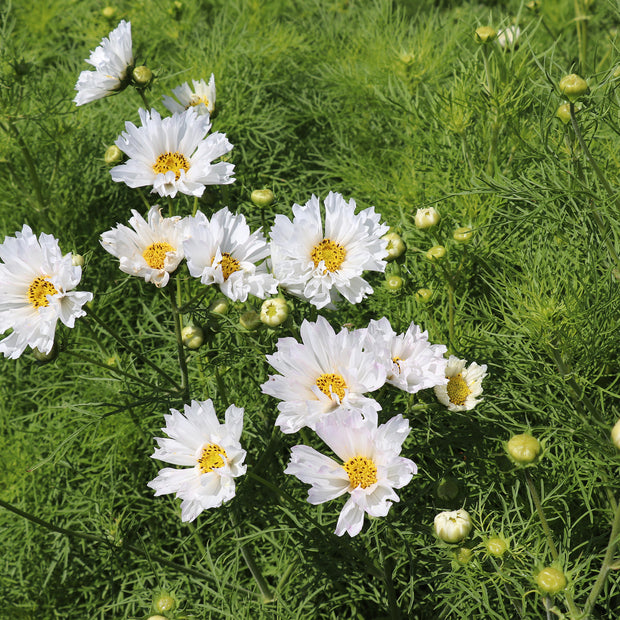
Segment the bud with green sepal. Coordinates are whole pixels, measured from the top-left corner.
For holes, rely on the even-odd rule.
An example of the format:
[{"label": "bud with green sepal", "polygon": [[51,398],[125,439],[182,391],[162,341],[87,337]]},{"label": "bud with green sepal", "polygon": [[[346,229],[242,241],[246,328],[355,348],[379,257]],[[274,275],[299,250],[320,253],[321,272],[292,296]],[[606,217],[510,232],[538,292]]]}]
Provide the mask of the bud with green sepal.
[{"label": "bud with green sepal", "polygon": [[135,85],[138,89],[144,89],[150,86],[154,78],[154,74],[148,67],[144,65],[139,66],[134,68],[132,72],[132,78]]},{"label": "bud with green sepal", "polygon": [[492,556],[500,558],[507,552],[509,548],[509,544],[508,540],[503,537],[497,536],[488,538],[484,543],[484,546],[488,554]]},{"label": "bud with green sepal", "polygon": [[524,433],[512,436],[506,444],[506,448],[509,458],[517,465],[522,467],[536,463],[540,457],[542,448],[539,440],[534,437],[529,433]]},{"label": "bud with green sepal", "polygon": [[463,509],[453,511],[445,511],[436,515],[434,519],[434,531],[441,540],[447,543],[459,543],[465,539],[470,533],[473,527],[469,513]]},{"label": "bud with green sepal", "polygon": [[277,327],[286,321],[289,313],[289,309],[286,300],[280,296],[272,299],[268,299],[263,302],[260,313],[260,321],[264,324],[270,327]]},{"label": "bud with green sepal", "polygon": [[387,241],[387,245],[386,249],[388,253],[386,260],[391,261],[401,256],[405,252],[406,248],[405,244],[401,237],[397,233],[393,232],[389,232],[381,238],[386,241]]},{"label": "bud with green sepal", "polygon": [[388,275],[387,275],[384,283],[384,287],[390,292],[394,293],[399,291],[403,287],[404,283],[403,278],[399,275],[393,273]]},{"label": "bud with green sepal", "polygon": [[153,612],[160,614],[169,612],[174,611],[177,605],[176,600],[172,594],[166,591],[162,591],[155,594],[153,598],[152,607]]},{"label": "bud with green sepal", "polygon": [[440,214],[436,209],[432,207],[417,209],[414,219],[415,225],[419,229],[424,229],[429,228],[439,223],[440,219]]},{"label": "bud with green sepal", "polygon": [[110,145],[106,150],[104,154],[104,160],[107,165],[115,165],[123,160],[123,153],[119,147],[115,145]]},{"label": "bud with green sepal", "polygon": [[483,44],[487,44],[492,42],[497,37],[497,33],[495,29],[489,26],[482,26],[477,28],[475,32],[475,38],[478,43]]},{"label": "bud with green sepal", "polygon": [[272,190],[268,189],[260,189],[252,191],[250,198],[253,204],[261,208],[264,208],[272,204],[274,200],[274,194]]},{"label": "bud with green sepal", "polygon": [[559,83],[559,89],[561,93],[567,97],[569,101],[574,102],[582,96],[588,93],[589,90],[587,82],[577,74],[569,74],[561,79]]},{"label": "bud with green sepal", "polygon": [[437,245],[430,248],[426,253],[426,258],[431,261],[438,261],[444,258],[446,254],[446,248],[441,245]]},{"label": "bud with green sepal", "polygon": [[473,235],[473,232],[471,228],[467,226],[463,226],[456,229],[453,234],[453,237],[456,242],[461,244],[465,244],[470,242]]},{"label": "bud with green sepal", "polygon": [[559,568],[553,565],[542,568],[534,577],[536,584],[541,592],[544,594],[555,595],[564,590],[567,584],[567,580],[563,571]]},{"label": "bud with green sepal", "polygon": [[204,340],[204,333],[202,329],[198,326],[192,325],[188,325],[183,328],[181,333],[182,339],[183,344],[190,350],[195,350],[199,348],[203,344]]},{"label": "bud with green sepal", "polygon": [[209,311],[214,314],[221,315],[227,315],[230,306],[228,300],[224,297],[220,297],[213,301],[209,307]]},{"label": "bud with green sepal", "polygon": [[419,288],[415,295],[416,301],[422,303],[426,303],[430,302],[433,296],[433,291],[428,288]]}]

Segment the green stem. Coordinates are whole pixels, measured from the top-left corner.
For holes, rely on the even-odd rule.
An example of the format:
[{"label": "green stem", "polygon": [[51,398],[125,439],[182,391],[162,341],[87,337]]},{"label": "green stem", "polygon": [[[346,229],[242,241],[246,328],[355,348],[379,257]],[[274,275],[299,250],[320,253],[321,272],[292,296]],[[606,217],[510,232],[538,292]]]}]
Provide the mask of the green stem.
[{"label": "green stem", "polygon": [[586,60],[587,38],[587,17],[585,11],[585,7],[582,7],[580,0],[574,0],[575,12],[575,19],[577,32],[579,53],[579,69],[582,74],[586,74]]},{"label": "green stem", "polygon": [[172,312],[173,316],[175,335],[177,343],[177,351],[179,363],[179,367],[181,372],[181,381],[180,390],[185,400],[189,401],[190,397],[190,393],[187,362],[186,360],[184,347],[182,339],[182,330],[181,315],[177,303],[177,293],[181,291],[179,289],[180,281],[176,278],[176,288],[169,282],[170,299]]},{"label": "green stem", "polygon": [[137,90],[141,97],[147,111],[151,111],[151,107],[147,98],[145,92],[144,88],[138,88],[135,90]]},{"label": "green stem", "polygon": [[379,554],[381,566],[383,574],[383,580],[385,584],[387,592],[390,617],[393,620],[400,620],[401,616],[400,608],[399,608],[392,578],[393,564],[390,558],[386,558],[384,557],[381,545],[377,535],[375,533],[375,541]]},{"label": "green stem", "polygon": [[615,505],[615,510],[611,533],[606,551],[601,568],[586,603],[584,610],[584,616],[588,617],[592,610],[597,598],[599,595],[607,578],[617,546],[620,533],[620,502]]}]

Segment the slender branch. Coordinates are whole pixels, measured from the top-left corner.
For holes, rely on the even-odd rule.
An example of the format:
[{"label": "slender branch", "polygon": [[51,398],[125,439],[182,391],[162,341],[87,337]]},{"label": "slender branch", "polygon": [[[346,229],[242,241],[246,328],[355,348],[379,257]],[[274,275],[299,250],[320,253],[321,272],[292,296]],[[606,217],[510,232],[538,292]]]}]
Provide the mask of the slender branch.
[{"label": "slender branch", "polygon": [[180,280],[176,279],[176,287],[169,285],[171,307],[173,316],[175,335],[177,343],[177,351],[179,363],[179,367],[181,372],[181,382],[180,389],[185,400],[189,402],[190,394],[188,372],[187,364],[184,347],[182,339],[182,332],[181,315],[178,308],[176,296],[179,291]]}]

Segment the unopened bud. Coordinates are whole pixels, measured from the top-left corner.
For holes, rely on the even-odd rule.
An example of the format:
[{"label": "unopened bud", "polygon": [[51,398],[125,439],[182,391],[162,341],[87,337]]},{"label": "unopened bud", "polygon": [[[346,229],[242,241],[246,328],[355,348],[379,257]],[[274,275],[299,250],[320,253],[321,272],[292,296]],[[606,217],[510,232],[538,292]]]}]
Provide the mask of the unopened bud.
[{"label": "unopened bud", "polygon": [[204,332],[200,327],[192,325],[188,325],[183,328],[181,334],[183,344],[189,349],[192,350],[198,349],[204,342]]},{"label": "unopened bud", "polygon": [[261,306],[260,317],[260,321],[270,327],[276,327],[282,324],[287,319],[289,312],[288,306],[285,299],[277,296],[276,298],[265,300]]},{"label": "unopened bud", "polygon": [[109,19],[113,19],[116,14],[116,8],[111,6],[107,6],[102,9],[102,14],[104,18]]},{"label": "unopened bud", "polygon": [[516,48],[518,45],[518,40],[520,36],[521,32],[519,26],[511,26],[499,31],[497,35],[497,42],[504,50],[509,51]]},{"label": "unopened bud", "polygon": [[460,547],[455,554],[455,559],[459,564],[464,565],[470,562],[474,554],[473,550],[466,547]]},{"label": "unopened bud", "polygon": [[613,442],[616,447],[620,450],[620,420],[618,420],[612,429],[611,433],[611,437]]},{"label": "unopened bud", "polygon": [[545,594],[556,595],[565,588],[567,583],[566,578],[563,572],[557,568],[549,566],[544,568],[536,575],[535,580],[540,590]]},{"label": "unopened bud", "polygon": [[587,93],[589,89],[586,81],[577,74],[571,74],[562,78],[559,83],[559,91],[563,94],[571,101],[576,101],[581,96]]},{"label": "unopened bud", "polygon": [[44,363],[50,362],[56,359],[58,355],[58,348],[55,341],[50,351],[46,353],[34,346],[32,350],[34,358],[39,362]]},{"label": "unopened bud", "polygon": [[218,298],[210,305],[209,310],[212,313],[222,315],[227,315],[229,308],[229,304],[227,299],[223,297]]},{"label": "unopened bud", "polygon": [[169,593],[163,590],[161,593],[155,595],[153,599],[153,611],[160,613],[164,613],[175,610],[176,605],[176,601],[174,597]]},{"label": "unopened bud", "polygon": [[530,1],[526,3],[526,8],[536,14],[540,13],[541,4],[541,0],[530,0]]},{"label": "unopened bud", "polygon": [[433,295],[433,290],[426,288],[420,288],[416,293],[416,301],[423,303],[428,303],[431,299]]},{"label": "unopened bud", "polygon": [[160,615],[152,615],[154,616],[150,616],[147,620],[169,620],[165,617]]},{"label": "unopened bud", "polygon": [[433,226],[437,224],[440,219],[440,215],[438,211],[432,207],[427,208],[418,209],[414,219],[416,227],[420,229],[425,229]]},{"label": "unopened bud", "polygon": [[387,241],[387,245],[386,249],[388,253],[386,260],[390,261],[395,259],[399,257],[404,253],[406,248],[404,243],[402,239],[398,234],[394,232],[390,232],[383,236],[382,239]]},{"label": "unopened bud", "polygon": [[143,88],[147,87],[152,82],[153,78],[153,73],[146,65],[141,65],[133,69],[132,76],[135,83],[138,87]]},{"label": "unopened bud", "polygon": [[123,153],[119,147],[115,145],[110,145],[106,150],[104,155],[104,159],[105,163],[109,165],[113,165],[121,161],[123,157]]},{"label": "unopened bud", "polygon": [[84,264],[84,259],[82,255],[78,254],[72,254],[71,259],[72,257],[72,265],[82,267]]},{"label": "unopened bud", "polygon": [[470,533],[472,528],[472,524],[470,516],[463,508],[456,511],[445,511],[437,514],[434,520],[434,528],[438,537],[445,542],[450,543],[456,543],[465,539]]},{"label": "unopened bud", "polygon": [[391,292],[397,292],[403,287],[404,281],[402,277],[395,274],[393,274],[386,277],[384,285],[387,290]]},{"label": "unopened bud", "polygon": [[446,250],[444,246],[439,245],[431,247],[426,253],[426,258],[432,261],[437,261],[442,259],[446,255]]},{"label": "unopened bud", "polygon": [[524,465],[534,462],[539,456],[541,449],[540,442],[534,437],[528,433],[515,435],[507,442],[506,447],[508,453],[511,459],[517,464]]},{"label": "unopened bud", "polygon": [[272,190],[268,189],[261,189],[257,190],[253,190],[250,197],[251,201],[257,206],[263,208],[268,206],[272,204],[274,200],[274,194]]},{"label": "unopened bud", "polygon": [[485,544],[486,549],[489,554],[496,557],[502,557],[508,549],[508,545],[507,541],[502,538],[496,537],[487,540]]},{"label": "unopened bud", "polygon": [[454,232],[453,235],[454,240],[458,243],[468,243],[471,239],[473,235],[472,228],[465,226],[457,228]]},{"label": "unopened bud", "polygon": [[475,32],[475,38],[478,43],[483,44],[490,43],[496,38],[497,34],[496,30],[489,26],[482,26],[477,28]]},{"label": "unopened bud", "polygon": [[570,107],[570,103],[564,103],[559,106],[556,112],[556,117],[561,120],[565,124],[571,123]]},{"label": "unopened bud", "polygon": [[242,327],[249,331],[256,329],[260,324],[260,316],[257,312],[253,311],[246,311],[240,316],[239,321]]}]

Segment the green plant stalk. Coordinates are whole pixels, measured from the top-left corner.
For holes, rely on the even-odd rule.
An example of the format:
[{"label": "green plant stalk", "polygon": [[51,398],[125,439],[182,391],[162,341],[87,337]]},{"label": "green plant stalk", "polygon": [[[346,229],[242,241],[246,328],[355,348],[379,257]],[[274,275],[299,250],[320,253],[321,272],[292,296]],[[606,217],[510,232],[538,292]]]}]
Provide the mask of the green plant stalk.
[{"label": "green plant stalk", "polygon": [[608,576],[609,572],[617,546],[620,533],[620,502],[615,505],[615,511],[609,541],[600,571],[586,602],[584,610],[584,616],[588,617],[592,610],[597,598],[599,595]]},{"label": "green plant stalk", "polygon": [[144,91],[146,89],[142,88],[136,88],[141,97],[147,111],[148,112],[150,112],[151,108],[151,107]]},{"label": "green plant stalk", "polygon": [[[524,473],[526,480],[527,486],[539,517],[553,560],[559,563],[559,555],[553,539],[553,535],[546,519],[540,499],[529,471],[526,469]],[[570,592],[566,591],[565,596],[571,617],[574,620],[581,618],[581,613],[576,606]]]},{"label": "green plant stalk", "polygon": [[[606,178],[604,174],[593,157],[584,140],[576,119],[575,106],[574,102],[570,102],[569,106],[572,126],[581,148],[596,175],[616,207],[620,210],[620,198],[615,195],[613,189]],[[610,255],[618,268],[620,268],[620,259],[617,254],[613,245],[611,235],[608,227],[596,208],[592,205],[591,209],[596,223],[608,249]]]},{"label": "green plant stalk", "polygon": [[180,281],[176,279],[176,287],[169,285],[171,307],[173,318],[176,341],[177,341],[177,352],[181,377],[180,391],[185,401],[189,401],[190,397],[189,379],[188,370],[184,347],[182,339],[182,328],[181,315],[177,303],[177,294],[180,293]]},{"label": "green plant stalk", "polygon": [[400,620],[401,616],[400,608],[399,608],[392,578],[393,564],[389,558],[385,558],[382,549],[382,547],[377,534],[375,532],[375,540],[376,546],[379,552],[380,563],[383,574],[383,580],[385,584],[387,592],[388,602],[390,617],[393,620]]},{"label": "green plant stalk", "polygon": [[587,16],[585,10],[585,4],[583,7],[580,0],[574,0],[576,26],[579,52],[579,67],[582,74],[586,74],[586,61],[587,39]]},{"label": "green plant stalk", "polygon": [[182,387],[167,373],[159,367],[147,357],[142,354],[132,346],[119,334],[105,323],[91,308],[87,308],[87,316],[92,319],[124,348],[132,353],[143,362],[148,365],[169,382],[178,392],[182,392]]}]

